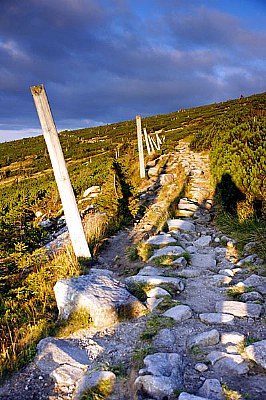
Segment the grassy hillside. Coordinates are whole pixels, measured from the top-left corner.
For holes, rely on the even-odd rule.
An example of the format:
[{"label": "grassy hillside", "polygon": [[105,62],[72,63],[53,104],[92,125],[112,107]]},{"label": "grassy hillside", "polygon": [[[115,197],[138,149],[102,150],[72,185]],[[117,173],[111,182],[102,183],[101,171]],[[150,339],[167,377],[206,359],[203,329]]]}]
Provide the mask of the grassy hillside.
[{"label": "grassy hillside", "polygon": [[[82,269],[70,250],[51,261],[43,256],[33,257],[50,231],[39,226],[40,218],[46,217],[55,221],[61,214],[61,203],[54,179],[43,136],[6,143],[0,144],[0,312],[1,323],[0,328],[1,340],[0,374],[19,367],[33,356],[35,343],[52,328],[56,313],[56,308],[52,288],[57,279],[80,274]],[[250,232],[251,237],[261,236],[263,222],[265,215],[265,171],[266,93],[249,97],[141,119],[148,132],[162,131],[166,138],[161,151],[166,153],[174,149],[179,139],[187,137],[193,149],[210,151],[213,180],[216,190],[217,208],[221,207],[223,218],[219,222],[232,221],[228,228],[241,229]],[[60,132],[60,138],[77,200],[81,200],[84,190],[91,185],[100,185],[102,189],[101,195],[92,201],[97,210],[105,212],[99,231],[98,237],[89,238],[91,247],[96,251],[103,236],[132,221],[138,209],[138,193],[141,183],[138,174],[138,159],[135,121],[131,120],[94,128]],[[79,206],[82,210],[88,203],[81,202]],[[42,213],[42,217],[36,217],[37,210]],[[229,213],[230,218],[226,218],[224,213]],[[114,155],[119,151],[118,159]],[[60,265],[65,268],[54,267]]]}]

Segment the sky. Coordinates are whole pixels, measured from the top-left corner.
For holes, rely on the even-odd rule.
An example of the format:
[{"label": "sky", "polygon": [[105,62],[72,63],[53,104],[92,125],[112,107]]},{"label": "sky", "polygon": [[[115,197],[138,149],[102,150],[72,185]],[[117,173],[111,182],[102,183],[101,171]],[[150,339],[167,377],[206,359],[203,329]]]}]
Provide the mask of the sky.
[{"label": "sky", "polygon": [[71,0],[0,0],[0,142],[18,139],[41,134],[40,125],[29,87],[44,83],[58,131],[74,129],[133,119],[138,114],[144,117],[231,99],[265,91],[266,63],[266,0]]}]

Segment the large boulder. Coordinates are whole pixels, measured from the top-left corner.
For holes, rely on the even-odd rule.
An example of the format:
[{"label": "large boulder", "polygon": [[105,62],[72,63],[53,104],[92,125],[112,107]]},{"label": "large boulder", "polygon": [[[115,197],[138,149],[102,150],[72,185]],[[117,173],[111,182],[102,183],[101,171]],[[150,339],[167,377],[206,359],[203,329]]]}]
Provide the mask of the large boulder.
[{"label": "large boulder", "polygon": [[125,285],[110,276],[98,273],[90,273],[92,274],[81,276],[76,278],[64,279],[59,280],[54,287],[55,296],[59,313],[59,318],[67,319],[71,313],[81,308],[86,309],[89,313],[95,326],[98,327],[108,326],[117,323],[119,319],[127,317],[136,317],[142,315],[146,312],[146,308],[141,302],[128,292]]}]

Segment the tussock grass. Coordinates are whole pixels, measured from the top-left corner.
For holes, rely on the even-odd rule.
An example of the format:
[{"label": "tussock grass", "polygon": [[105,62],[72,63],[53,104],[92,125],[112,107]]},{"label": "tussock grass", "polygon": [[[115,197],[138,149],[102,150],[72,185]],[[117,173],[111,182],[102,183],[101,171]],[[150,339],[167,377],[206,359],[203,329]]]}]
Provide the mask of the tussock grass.
[{"label": "tussock grass", "polygon": [[174,326],[175,324],[174,320],[172,318],[161,316],[163,315],[153,315],[147,322],[145,328],[141,334],[140,336],[140,340],[151,341],[153,338],[161,329],[166,328],[170,328]]}]

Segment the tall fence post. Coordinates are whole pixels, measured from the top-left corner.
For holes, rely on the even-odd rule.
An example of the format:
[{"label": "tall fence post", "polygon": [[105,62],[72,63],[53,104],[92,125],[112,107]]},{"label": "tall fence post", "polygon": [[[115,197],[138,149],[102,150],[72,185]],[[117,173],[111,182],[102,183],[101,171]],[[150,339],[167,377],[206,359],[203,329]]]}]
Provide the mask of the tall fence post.
[{"label": "tall fence post", "polygon": [[77,257],[87,258],[91,258],[90,252],[83,228],[75,197],[64,158],[57,131],[53,118],[45,90],[44,85],[39,85],[37,86],[32,86],[31,91],[46,143],[50,157],[56,182],[57,184],[63,207],[67,225],[74,252]]},{"label": "tall fence post", "polygon": [[151,153],[151,151],[149,142],[146,128],[143,129],[144,133],[144,134],[146,145],[147,151],[149,156]]},{"label": "tall fence post", "polygon": [[145,168],[144,163],[143,144],[142,139],[141,122],[141,118],[138,114],[136,117],[137,130],[138,144],[139,159],[140,171],[140,176],[141,178],[145,178]]},{"label": "tall fence post", "polygon": [[157,144],[160,150],[160,144],[161,146],[162,142],[160,138],[158,133],[156,133]]},{"label": "tall fence post", "polygon": [[152,142],[150,135],[148,135],[148,138],[151,150],[153,153],[155,150],[155,149]]},{"label": "tall fence post", "polygon": [[154,139],[151,137],[151,140],[153,144],[155,149],[158,150],[159,150],[159,149]]}]

